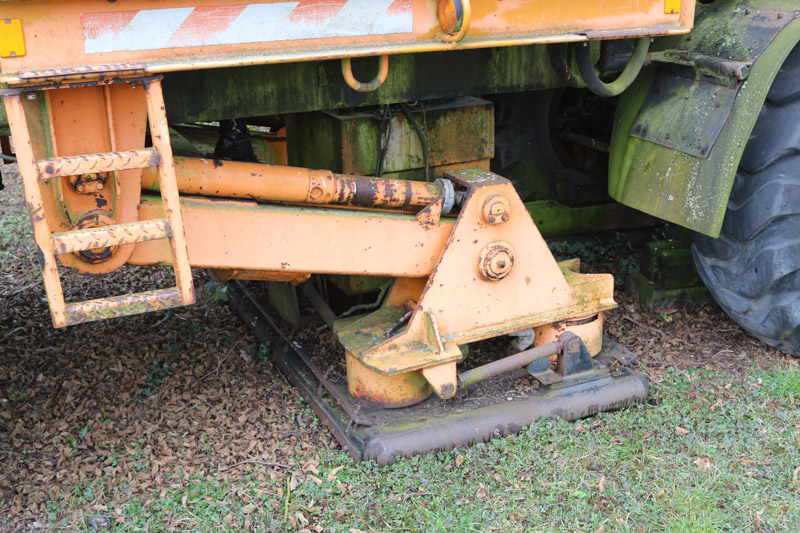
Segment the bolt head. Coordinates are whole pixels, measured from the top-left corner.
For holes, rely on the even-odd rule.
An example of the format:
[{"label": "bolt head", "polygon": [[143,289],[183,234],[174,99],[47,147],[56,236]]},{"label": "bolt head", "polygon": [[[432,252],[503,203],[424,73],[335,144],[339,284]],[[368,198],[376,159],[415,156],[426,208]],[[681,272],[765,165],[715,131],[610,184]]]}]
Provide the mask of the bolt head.
[{"label": "bolt head", "polygon": [[490,224],[498,224],[507,221],[509,218],[510,205],[507,199],[501,195],[496,195],[488,198],[483,205],[483,214],[484,220]]},{"label": "bolt head", "polygon": [[479,270],[481,277],[488,281],[498,281],[509,275],[514,265],[514,254],[509,244],[501,241],[497,241],[486,246],[481,253],[479,261]]}]

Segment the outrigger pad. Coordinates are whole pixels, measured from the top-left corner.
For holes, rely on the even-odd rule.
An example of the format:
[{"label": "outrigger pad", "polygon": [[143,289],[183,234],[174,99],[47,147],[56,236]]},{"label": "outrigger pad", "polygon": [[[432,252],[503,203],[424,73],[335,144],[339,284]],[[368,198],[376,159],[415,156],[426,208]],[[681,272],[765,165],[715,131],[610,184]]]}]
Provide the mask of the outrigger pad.
[{"label": "outrigger pad", "polygon": [[354,399],[347,391],[346,378],[333,383],[296,339],[290,338],[282,331],[280,319],[268,308],[266,303],[241,282],[233,281],[228,283],[228,293],[232,305],[261,341],[270,343],[270,357],[297,388],[326,424],[345,450],[356,460],[373,460],[382,465],[390,464],[400,458],[471,445],[521,431],[538,419],[560,417],[569,421],[591,416],[599,412],[619,409],[645,401],[650,386],[644,376],[621,366],[632,361],[632,354],[612,341],[604,340],[603,350],[594,359],[594,367],[551,385],[519,386],[533,381],[525,368],[498,376],[459,391],[454,398],[446,401],[434,396],[414,406],[396,409],[386,409]]}]

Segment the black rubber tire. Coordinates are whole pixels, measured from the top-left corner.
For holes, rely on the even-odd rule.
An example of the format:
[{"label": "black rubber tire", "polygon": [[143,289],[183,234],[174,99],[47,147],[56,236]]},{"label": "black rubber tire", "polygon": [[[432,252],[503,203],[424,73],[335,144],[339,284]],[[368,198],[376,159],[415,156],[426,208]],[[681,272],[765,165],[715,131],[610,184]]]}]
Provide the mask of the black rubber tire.
[{"label": "black rubber tire", "polygon": [[696,233],[692,248],[694,259],[701,277],[720,306],[744,329],[764,342],[794,356],[800,356],[800,44],[790,54],[773,84],[745,150],[733,186],[720,237],[715,239]]}]

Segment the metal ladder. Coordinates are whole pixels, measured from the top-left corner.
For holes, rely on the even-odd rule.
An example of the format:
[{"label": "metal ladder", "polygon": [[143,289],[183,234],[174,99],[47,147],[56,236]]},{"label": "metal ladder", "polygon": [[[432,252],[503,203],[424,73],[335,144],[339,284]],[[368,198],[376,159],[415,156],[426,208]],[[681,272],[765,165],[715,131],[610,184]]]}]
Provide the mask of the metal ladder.
[{"label": "metal ladder", "polygon": [[[33,226],[34,238],[40,253],[45,289],[48,297],[53,323],[56,328],[92,321],[187,305],[196,302],[180,207],[178,190],[160,77],[134,80],[144,84],[150,129],[153,147],[132,151],[100,153],[36,160],[34,155],[20,91],[3,94],[11,132],[14,140],[19,169]],[[140,169],[147,167],[158,167],[165,218],[127,223],[56,233],[52,233],[47,221],[39,181],[81,174]],[[176,287],[73,303],[65,302],[56,259],[56,255],[169,238],[172,252]]]}]

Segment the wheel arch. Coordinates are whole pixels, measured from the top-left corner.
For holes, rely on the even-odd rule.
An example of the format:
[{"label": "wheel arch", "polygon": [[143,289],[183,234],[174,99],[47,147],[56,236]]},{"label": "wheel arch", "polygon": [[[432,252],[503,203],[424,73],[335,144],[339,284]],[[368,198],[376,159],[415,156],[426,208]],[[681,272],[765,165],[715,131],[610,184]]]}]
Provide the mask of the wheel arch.
[{"label": "wheel arch", "polygon": [[[747,142],[772,84],[786,58],[800,40],[800,15],[793,0],[741,0],[730,2],[714,2],[698,15],[698,21],[690,39],[664,40],[656,44],[656,57],[661,66],[648,68],[621,98],[612,135],[609,172],[609,194],[623,204],[712,237],[719,236],[736,172]],[[724,62],[717,61],[729,52],[730,44],[723,35],[737,35],[741,44],[760,40],[764,43],[763,51],[757,50],[753,61],[729,61],[723,74],[717,70]],[[687,81],[686,66],[694,69],[694,80]],[[712,60],[710,66],[697,60],[698,55]],[[734,79],[726,87],[721,75]],[[736,82],[736,75],[745,77],[743,81]],[[767,17],[771,17],[767,23],[757,23]]]}]

